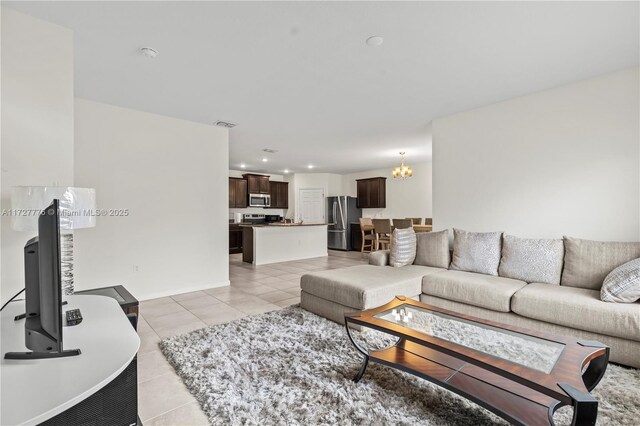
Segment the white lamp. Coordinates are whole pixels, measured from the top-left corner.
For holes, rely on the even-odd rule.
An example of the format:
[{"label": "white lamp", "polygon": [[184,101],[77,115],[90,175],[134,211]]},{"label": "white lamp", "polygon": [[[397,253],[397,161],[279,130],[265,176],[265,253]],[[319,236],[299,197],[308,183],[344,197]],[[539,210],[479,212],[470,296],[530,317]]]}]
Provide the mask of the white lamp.
[{"label": "white lamp", "polygon": [[61,241],[62,280],[62,294],[67,295],[73,294],[74,289],[73,266],[73,230],[84,228],[95,227],[96,221],[96,198],[95,189],[91,188],[40,186],[14,186],[12,190],[11,205],[14,212],[12,219],[12,229],[20,231],[37,232],[37,222],[40,212],[50,204],[53,199],[59,199],[60,215]]}]

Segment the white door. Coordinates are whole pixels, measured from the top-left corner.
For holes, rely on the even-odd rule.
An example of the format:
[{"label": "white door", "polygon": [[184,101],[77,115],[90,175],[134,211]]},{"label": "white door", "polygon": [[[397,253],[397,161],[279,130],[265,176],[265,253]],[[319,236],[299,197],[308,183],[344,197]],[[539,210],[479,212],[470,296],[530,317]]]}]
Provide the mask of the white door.
[{"label": "white door", "polygon": [[299,219],[306,223],[325,223],[325,208],[324,189],[299,189],[299,202],[298,207],[299,215]]}]

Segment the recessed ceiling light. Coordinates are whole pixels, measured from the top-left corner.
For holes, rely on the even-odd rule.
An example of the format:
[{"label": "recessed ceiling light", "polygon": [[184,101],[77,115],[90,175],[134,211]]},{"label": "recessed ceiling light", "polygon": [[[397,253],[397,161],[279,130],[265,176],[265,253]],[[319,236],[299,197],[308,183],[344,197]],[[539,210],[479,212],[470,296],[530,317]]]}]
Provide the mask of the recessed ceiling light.
[{"label": "recessed ceiling light", "polygon": [[289,172],[288,168],[287,170],[286,168],[284,171],[285,174],[288,174]]},{"label": "recessed ceiling light", "polygon": [[383,37],[379,36],[371,36],[366,40],[366,44],[370,46],[379,46],[384,43],[382,42],[384,41]]},{"label": "recessed ceiling light", "polygon": [[262,158],[262,162],[267,162],[268,160],[266,157],[264,158]]},{"label": "recessed ceiling light", "polygon": [[232,128],[236,126],[236,124],[226,121],[216,121],[215,124],[217,126],[228,128]]},{"label": "recessed ceiling light", "polygon": [[246,168],[246,164],[242,163],[244,164],[240,164],[240,168],[244,168],[242,169]]},{"label": "recessed ceiling light", "polygon": [[310,164],[306,167],[308,167],[308,169],[313,169],[314,166]]},{"label": "recessed ceiling light", "polygon": [[143,47],[139,49],[139,51],[143,56],[147,58],[152,59],[157,57],[159,53],[157,50],[150,47]]}]

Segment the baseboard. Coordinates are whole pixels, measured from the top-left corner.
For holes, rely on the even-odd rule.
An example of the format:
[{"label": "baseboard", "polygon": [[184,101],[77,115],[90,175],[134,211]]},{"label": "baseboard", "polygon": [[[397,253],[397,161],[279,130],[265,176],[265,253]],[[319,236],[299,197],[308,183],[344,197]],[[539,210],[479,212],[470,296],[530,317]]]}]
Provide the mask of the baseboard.
[{"label": "baseboard", "polygon": [[138,294],[134,295],[137,299],[141,301],[176,295],[186,293],[203,290],[214,288],[229,286],[231,281],[228,280],[215,283],[210,283],[197,286],[182,288],[177,288],[175,289],[152,293],[146,293],[142,295]]}]

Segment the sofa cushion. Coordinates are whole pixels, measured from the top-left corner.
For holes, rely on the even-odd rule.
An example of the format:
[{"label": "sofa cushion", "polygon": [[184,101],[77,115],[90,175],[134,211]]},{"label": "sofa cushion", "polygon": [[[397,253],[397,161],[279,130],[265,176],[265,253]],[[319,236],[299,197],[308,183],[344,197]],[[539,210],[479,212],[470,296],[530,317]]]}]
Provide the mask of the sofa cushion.
[{"label": "sofa cushion", "polygon": [[407,228],[403,229],[395,229],[392,234],[390,240],[390,251],[389,264],[393,267],[401,267],[413,264],[416,256],[416,234],[413,228]]},{"label": "sofa cushion", "polygon": [[455,270],[480,273],[490,275],[498,275],[498,268],[501,256],[501,246],[502,232],[496,232],[483,233],[473,232],[469,232],[457,229],[454,229],[453,258],[450,269]]},{"label": "sofa cushion", "polygon": [[369,265],[382,266],[388,266],[389,262],[390,250],[378,250],[373,252],[369,253],[368,260]]},{"label": "sofa cushion", "polygon": [[600,301],[600,291],[563,286],[551,286],[540,283],[532,283],[515,293],[512,302],[512,311],[522,316],[577,329],[634,340],[640,342],[640,304],[636,303],[626,304],[616,304]]},{"label": "sofa cushion", "polygon": [[557,239],[527,239],[505,234],[504,233],[502,245],[502,256],[499,268],[499,276],[521,280],[529,283],[534,282],[560,285],[563,263],[564,249],[563,240]]},{"label": "sofa cushion", "polygon": [[361,265],[347,268],[319,271],[303,275],[300,282],[301,290],[318,297],[360,310],[374,308],[387,303],[397,295],[403,295],[409,297],[418,296],[421,292],[422,276],[443,271],[442,269],[411,265],[400,268],[395,268],[388,266]]},{"label": "sofa cushion", "polygon": [[560,285],[575,287],[600,290],[605,277],[615,268],[633,259],[640,257],[640,242],[608,242],[584,240],[564,236],[565,249],[564,268]]},{"label": "sofa cushion", "polygon": [[445,230],[437,232],[421,232],[416,234],[417,239],[415,265],[436,267],[441,268],[448,268],[450,263],[449,230]]},{"label": "sofa cushion", "polygon": [[606,302],[623,303],[632,303],[640,300],[640,257],[624,264],[616,268],[610,273],[606,277],[603,283],[600,296],[601,300]]},{"label": "sofa cushion", "polygon": [[501,312],[510,312],[511,298],[515,292],[528,284],[523,281],[506,278],[474,273],[451,270],[425,276],[422,281],[422,292],[425,294]]}]

